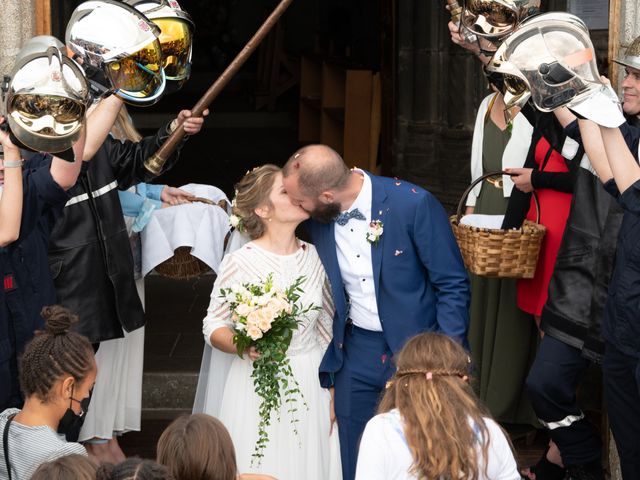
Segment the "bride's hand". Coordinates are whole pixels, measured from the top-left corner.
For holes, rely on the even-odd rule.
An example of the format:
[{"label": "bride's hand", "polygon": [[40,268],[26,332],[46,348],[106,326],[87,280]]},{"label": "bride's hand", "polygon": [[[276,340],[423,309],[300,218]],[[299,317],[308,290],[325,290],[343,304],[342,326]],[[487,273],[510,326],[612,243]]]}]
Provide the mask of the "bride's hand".
[{"label": "bride's hand", "polygon": [[259,357],[260,359],[260,354],[258,350],[257,350],[255,346],[251,346],[245,350],[245,352],[249,357],[252,361],[256,361]]},{"label": "bride's hand", "polygon": [[334,397],[335,399],[335,392],[333,387],[329,388],[331,396],[330,405],[330,435],[332,434],[334,426],[337,422],[335,412]]}]

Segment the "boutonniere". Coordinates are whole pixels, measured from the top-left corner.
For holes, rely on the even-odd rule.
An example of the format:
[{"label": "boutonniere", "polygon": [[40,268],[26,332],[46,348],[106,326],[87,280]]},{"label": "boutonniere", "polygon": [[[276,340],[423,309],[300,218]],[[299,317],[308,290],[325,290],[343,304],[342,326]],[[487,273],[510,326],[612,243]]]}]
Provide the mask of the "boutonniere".
[{"label": "boutonniere", "polygon": [[380,220],[374,220],[370,222],[367,232],[366,238],[369,243],[376,246],[378,242],[383,233],[383,222]]}]

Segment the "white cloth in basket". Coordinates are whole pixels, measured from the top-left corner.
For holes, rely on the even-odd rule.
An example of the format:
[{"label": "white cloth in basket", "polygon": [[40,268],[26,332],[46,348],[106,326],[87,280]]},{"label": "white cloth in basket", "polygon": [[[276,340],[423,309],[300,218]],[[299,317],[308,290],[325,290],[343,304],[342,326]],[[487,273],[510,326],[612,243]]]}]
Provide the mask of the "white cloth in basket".
[{"label": "white cloth in basket", "polygon": [[460,224],[474,227],[492,229],[501,229],[502,224],[504,220],[504,215],[496,215],[474,214],[470,214],[462,217],[460,221]]},{"label": "white cloth in basket", "polygon": [[[201,260],[216,272],[223,256],[224,240],[230,228],[228,213],[218,206],[197,202],[179,205],[154,211],[152,218],[142,232],[142,276],[146,275],[159,264],[172,257],[175,249],[185,246],[191,247],[191,255]],[[217,202],[223,199],[230,203],[224,192],[216,187],[208,185],[188,184],[180,188],[199,197],[205,198]]]}]

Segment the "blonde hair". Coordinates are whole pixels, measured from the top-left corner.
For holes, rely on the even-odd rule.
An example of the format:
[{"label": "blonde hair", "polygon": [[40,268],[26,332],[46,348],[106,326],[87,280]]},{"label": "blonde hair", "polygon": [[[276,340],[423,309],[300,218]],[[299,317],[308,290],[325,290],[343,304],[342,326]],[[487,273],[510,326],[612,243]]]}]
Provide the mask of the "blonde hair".
[{"label": "blonde hair", "polygon": [[[490,417],[488,413],[479,403],[468,381],[470,362],[467,352],[462,347],[446,336],[434,333],[424,333],[411,338],[396,358],[397,372],[389,383],[379,407],[379,414],[396,408],[400,411],[404,426],[404,432],[414,461],[411,472],[419,478],[446,478],[472,480],[480,478],[481,469],[485,470],[489,444],[489,433],[483,417]],[[479,465],[477,446],[481,446],[485,465]]]},{"label": "blonde hair", "polygon": [[235,480],[237,472],[234,446],[227,430],[219,420],[206,414],[193,414],[180,416],[170,424],[161,435],[157,447],[157,461],[166,466],[174,477],[179,480]]},{"label": "blonde hair", "polygon": [[134,142],[138,142],[143,138],[134,125],[125,104],[122,104],[121,108],[119,111],[114,124],[111,129],[111,133],[114,138],[118,140],[128,140]]},{"label": "blonde hair", "polygon": [[246,174],[235,186],[236,196],[233,205],[232,213],[241,219],[242,228],[252,239],[256,239],[262,236],[266,230],[266,226],[263,219],[256,214],[255,210],[262,206],[272,207],[272,203],[269,199],[276,175],[281,172],[280,167],[270,164],[265,165],[255,168]]}]

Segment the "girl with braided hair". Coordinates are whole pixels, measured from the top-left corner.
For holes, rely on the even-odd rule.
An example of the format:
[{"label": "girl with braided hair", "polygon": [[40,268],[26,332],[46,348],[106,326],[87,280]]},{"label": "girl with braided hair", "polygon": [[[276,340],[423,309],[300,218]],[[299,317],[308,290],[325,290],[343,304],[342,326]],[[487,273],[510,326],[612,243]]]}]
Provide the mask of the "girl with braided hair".
[{"label": "girl with braided hair", "polygon": [[67,443],[64,436],[57,434],[58,430],[78,422],[86,412],[97,371],[92,346],[85,337],[70,329],[79,319],[64,307],[52,306],[41,310],[46,325],[44,331],[39,331],[26,347],[20,365],[20,385],[25,398],[23,410],[10,408],[0,413],[0,431],[2,447],[0,451],[0,478],[12,480],[29,479],[41,463],[72,454],[88,455],[85,448],[77,443]]},{"label": "girl with braided hair", "polygon": [[397,371],[388,384],[377,415],[368,422],[361,439],[355,480],[416,480],[420,479],[509,480],[520,479],[510,443],[503,431],[480,404],[469,382],[470,359],[466,351],[449,337],[434,333],[423,333],[411,338],[397,356]]}]

